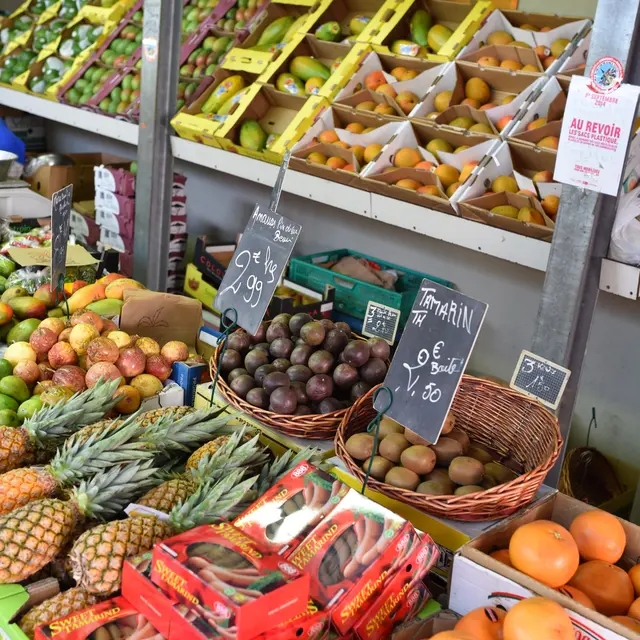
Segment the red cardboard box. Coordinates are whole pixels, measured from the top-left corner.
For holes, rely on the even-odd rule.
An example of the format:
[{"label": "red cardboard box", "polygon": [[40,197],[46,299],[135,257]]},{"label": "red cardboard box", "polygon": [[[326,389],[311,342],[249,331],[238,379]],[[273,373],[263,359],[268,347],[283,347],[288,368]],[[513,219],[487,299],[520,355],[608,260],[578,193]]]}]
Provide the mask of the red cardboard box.
[{"label": "red cardboard box", "polygon": [[[140,639],[163,640],[164,636],[158,633],[145,617],[140,613],[123,597],[116,597],[80,611],[71,614],[49,624],[37,627],[35,633],[35,640],[42,640],[84,640],[105,637],[113,638],[118,637],[126,638],[134,634]],[[102,632],[97,631],[102,628]]]},{"label": "red cardboard box", "polygon": [[263,548],[286,558],[304,539],[319,522],[336,507],[348,492],[349,488],[331,475],[316,468],[304,460],[281,479],[258,500],[234,521],[234,525],[259,543]]},{"label": "red cardboard box", "polygon": [[260,636],[258,640],[296,640],[300,639],[307,640],[322,640],[328,637],[330,629],[330,613],[311,599],[309,599],[306,610],[301,614],[265,634]]},{"label": "red cardboard box", "polygon": [[218,621],[224,621],[226,633],[236,634],[237,640],[248,640],[277,626],[304,612],[309,598],[309,576],[301,573],[293,566],[274,554],[266,552],[253,540],[230,523],[223,523],[201,526],[159,543],[154,546],[151,579],[168,595],[198,612],[204,607]]},{"label": "red cardboard box", "polygon": [[349,632],[383,589],[397,569],[399,560],[415,535],[415,531],[410,524],[392,512],[354,491],[350,490],[340,503],[309,535],[288,558],[289,563],[311,575],[311,596],[323,606],[331,609],[333,624],[342,635]]}]

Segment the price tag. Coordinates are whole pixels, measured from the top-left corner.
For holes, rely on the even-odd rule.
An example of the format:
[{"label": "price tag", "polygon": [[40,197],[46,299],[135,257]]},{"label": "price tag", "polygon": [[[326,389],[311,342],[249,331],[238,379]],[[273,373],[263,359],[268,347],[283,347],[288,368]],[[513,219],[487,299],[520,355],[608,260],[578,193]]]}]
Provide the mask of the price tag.
[{"label": "price tag", "polygon": [[66,261],[67,247],[70,229],[70,218],[72,207],[72,203],[73,185],[70,185],[52,194],[52,211],[51,215],[52,237],[51,264],[51,284],[52,288],[62,288],[66,271]]},{"label": "price tag", "polygon": [[541,357],[527,351],[523,350],[511,380],[510,387],[538,400],[547,407],[553,410],[557,409],[571,373],[569,370]]},{"label": "price tag", "polygon": [[[385,414],[433,444],[437,441],[486,314],[487,305],[463,294],[423,278],[423,280],[384,383],[393,393],[393,404]],[[380,411],[384,408],[386,399],[382,396],[376,403],[375,408]]]},{"label": "price tag", "polygon": [[383,305],[373,301],[369,301],[367,307],[364,323],[363,322],[362,335],[369,337],[378,337],[393,345],[395,338],[400,318],[400,310]]}]

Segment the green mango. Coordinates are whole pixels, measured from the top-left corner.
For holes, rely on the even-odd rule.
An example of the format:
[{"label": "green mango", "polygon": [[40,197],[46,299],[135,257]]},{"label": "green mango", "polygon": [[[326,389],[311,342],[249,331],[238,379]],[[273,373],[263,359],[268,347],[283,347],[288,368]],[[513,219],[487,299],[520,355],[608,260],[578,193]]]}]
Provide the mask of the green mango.
[{"label": "green mango", "polygon": [[26,297],[30,295],[28,291],[25,288],[16,286],[6,289],[0,298],[1,301],[7,303],[14,298],[22,297]]},{"label": "green mango", "polygon": [[10,329],[7,335],[7,344],[11,345],[16,342],[28,342],[31,335],[39,325],[41,321],[35,318],[30,318],[17,323],[14,327]]},{"label": "green mango", "polygon": [[341,35],[341,28],[339,22],[332,21],[321,25],[316,30],[315,35],[319,40],[335,42],[339,40]]},{"label": "green mango", "polygon": [[29,399],[31,395],[28,387],[22,378],[12,375],[0,379],[0,393],[7,395],[21,403]]},{"label": "green mango", "polygon": [[4,394],[0,394],[0,410],[10,410],[16,413],[19,407],[19,403],[13,398],[9,396]]},{"label": "green mango", "polygon": [[11,363],[3,357],[0,361],[0,379],[5,377],[11,375],[13,371],[13,367]]},{"label": "green mango", "polygon": [[7,409],[2,409],[4,410],[0,410],[0,426],[17,427],[21,425],[21,420],[15,411]]},{"label": "green mango", "polygon": [[42,407],[42,401],[39,395],[35,395],[20,404],[17,412],[17,416],[20,421],[23,421],[32,417],[34,413]]},{"label": "green mango", "polygon": [[254,120],[246,120],[242,125],[240,130],[239,139],[240,146],[247,149],[255,151],[260,151],[264,150],[266,143],[267,135],[258,122]]}]

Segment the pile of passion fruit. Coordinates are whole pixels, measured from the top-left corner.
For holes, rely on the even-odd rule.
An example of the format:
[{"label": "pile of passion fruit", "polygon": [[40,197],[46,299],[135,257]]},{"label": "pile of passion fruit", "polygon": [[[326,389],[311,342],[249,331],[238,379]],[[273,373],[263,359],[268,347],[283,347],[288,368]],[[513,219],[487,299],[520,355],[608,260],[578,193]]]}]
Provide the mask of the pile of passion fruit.
[{"label": "pile of passion fruit", "polygon": [[390,346],[384,341],[375,337],[369,340],[352,339],[349,325],[342,322],[335,323],[328,319],[314,320],[308,313],[279,314],[269,323],[263,323],[253,337],[241,329],[230,334],[220,367],[222,375],[236,395],[251,405],[280,414],[291,415],[326,414],[346,408],[384,379],[387,372],[386,362],[390,355]]},{"label": "pile of passion fruit", "polygon": [[384,415],[380,423],[377,450],[371,462],[375,440],[370,433],[358,433],[351,436],[344,445],[350,456],[361,463],[361,467],[366,473],[371,461],[370,476],[392,486],[432,496],[465,495],[483,491],[513,480],[517,473],[495,460],[496,455],[479,443],[472,442],[464,431],[455,427],[455,416],[450,411],[437,444],[430,444],[418,435]]}]

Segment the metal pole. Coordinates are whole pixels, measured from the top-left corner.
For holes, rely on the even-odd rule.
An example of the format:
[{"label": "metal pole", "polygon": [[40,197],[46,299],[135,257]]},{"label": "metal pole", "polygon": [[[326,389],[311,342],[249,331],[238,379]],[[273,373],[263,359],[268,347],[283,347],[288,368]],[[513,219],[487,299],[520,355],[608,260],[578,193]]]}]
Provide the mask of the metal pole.
[{"label": "metal pole", "polygon": [[173,159],[171,154],[169,121],[175,112],[178,75],[182,5],[181,0],[144,0],[143,52],[140,119],[138,149],[138,169],[136,185],[136,208],[134,246],[134,277],[143,282],[151,289],[162,291],[166,289],[173,176]]},{"label": "metal pole", "polygon": [[[564,448],[558,461],[546,478],[546,485],[557,486],[564,457],[582,371],[584,357],[597,301],[602,258],[606,257],[615,215],[617,198],[569,186],[564,184],[538,313],[532,348],[533,352],[570,369],[572,373],[557,413],[564,441]],[[632,64],[636,55],[638,22],[640,11],[640,0],[599,0],[585,73],[588,75],[595,62],[605,55],[613,56],[622,63],[627,81],[633,75]]]}]

